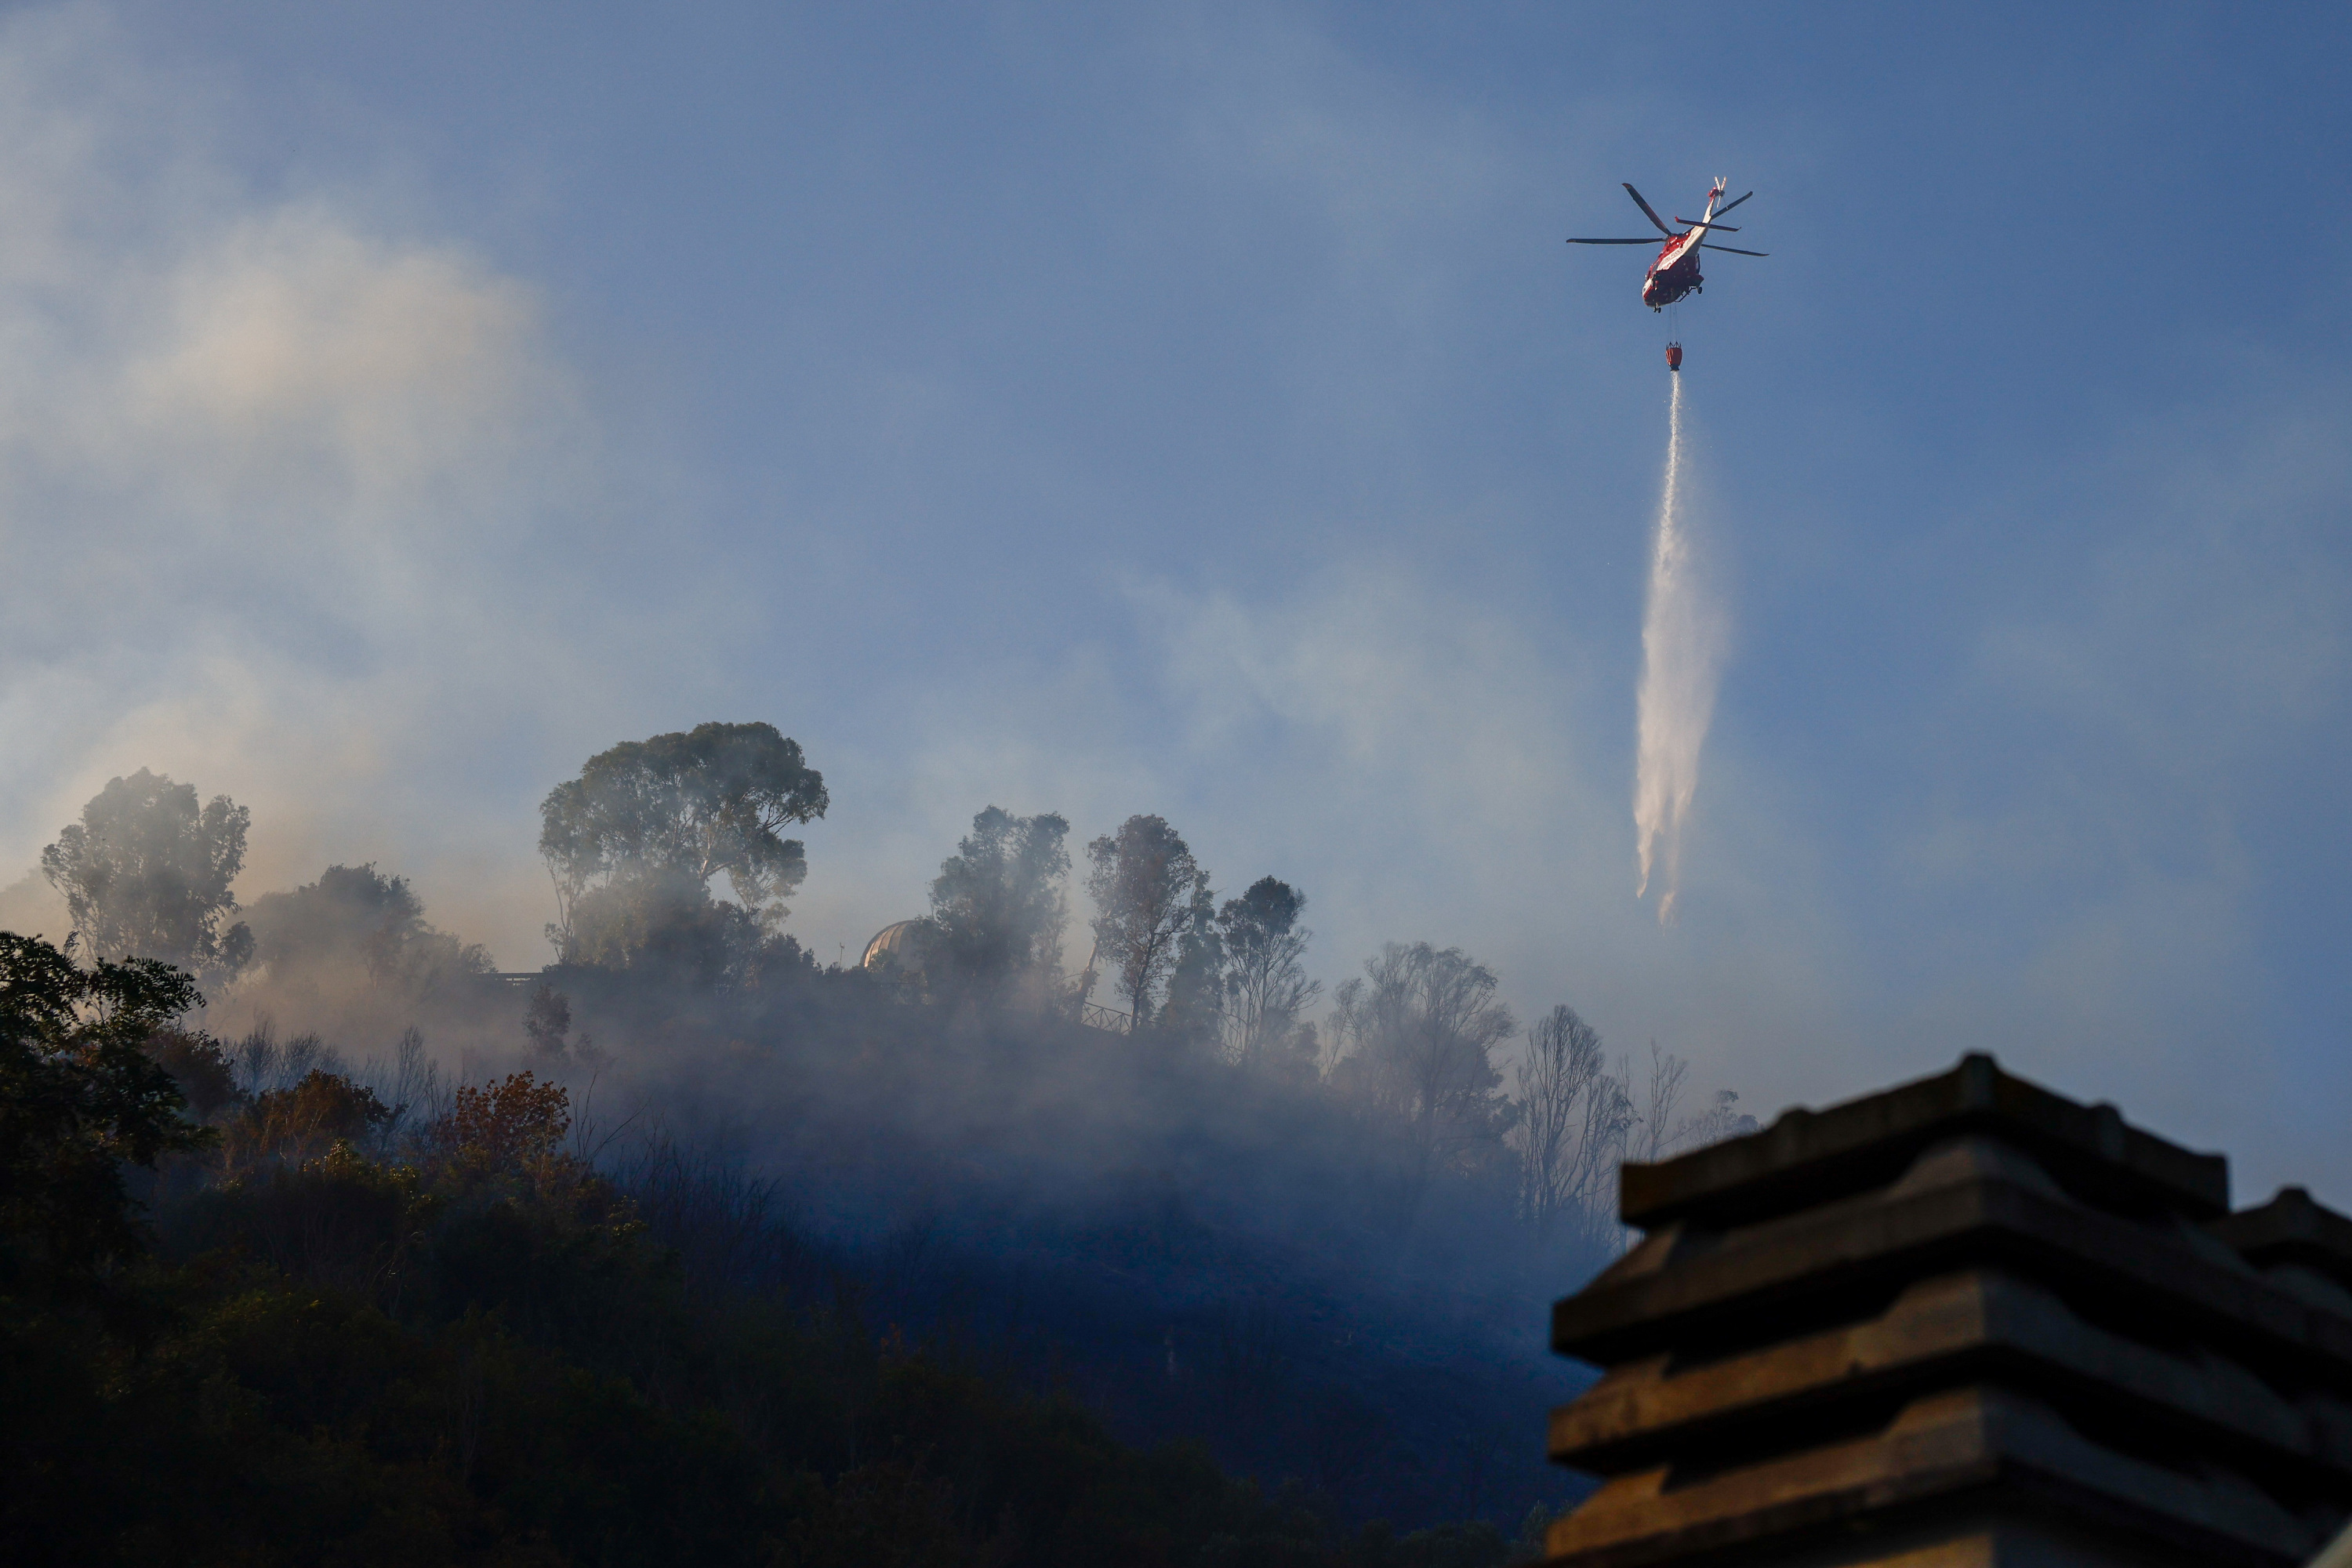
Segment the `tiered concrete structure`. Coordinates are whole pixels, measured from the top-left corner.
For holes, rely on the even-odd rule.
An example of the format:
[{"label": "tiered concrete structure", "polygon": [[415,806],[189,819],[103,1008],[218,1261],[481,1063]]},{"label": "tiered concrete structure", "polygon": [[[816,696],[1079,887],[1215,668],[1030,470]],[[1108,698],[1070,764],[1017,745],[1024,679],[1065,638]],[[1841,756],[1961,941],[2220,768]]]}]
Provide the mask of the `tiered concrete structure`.
[{"label": "tiered concrete structure", "polygon": [[1554,1348],[1603,1366],[1603,1381],[1552,1418],[1553,1458],[1603,1478],[1599,1492],[1552,1527],[1548,1547],[1556,1568],[1646,1568],[1652,1564],[2157,1565],[2285,1568],[2307,1561],[2352,1514],[2352,1223],[2290,1188],[2262,1208],[2229,1214],[2227,1164],[2127,1126],[2111,1106],[2084,1107],[2001,1072],[1990,1057],[1969,1056],[1949,1073],[1818,1113],[1792,1110],[1763,1131],[1622,1174],[1622,1215],[1648,1237],[1553,1314]]}]

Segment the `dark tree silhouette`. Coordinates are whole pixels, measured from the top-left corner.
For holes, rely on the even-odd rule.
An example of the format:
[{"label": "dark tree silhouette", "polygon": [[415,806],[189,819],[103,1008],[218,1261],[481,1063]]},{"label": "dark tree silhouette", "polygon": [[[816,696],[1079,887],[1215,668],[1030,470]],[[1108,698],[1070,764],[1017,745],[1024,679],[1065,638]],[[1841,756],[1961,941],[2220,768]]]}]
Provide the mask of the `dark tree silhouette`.
[{"label": "dark tree silhouette", "polygon": [[567,1054],[572,1020],[569,996],[543,979],[535,986],[526,1008],[524,1029],[536,1056],[561,1058]]},{"label": "dark tree silhouette", "polygon": [[185,1100],[170,1074],[141,1047],[202,1001],[188,975],[152,960],[100,961],[88,970],[75,963],[69,948],[0,931],[0,1275],[71,1291],[94,1286],[109,1266],[139,1251],[143,1239],[122,1180],[124,1164],[152,1165],[164,1152],[202,1146],[211,1134],[180,1117]]}]

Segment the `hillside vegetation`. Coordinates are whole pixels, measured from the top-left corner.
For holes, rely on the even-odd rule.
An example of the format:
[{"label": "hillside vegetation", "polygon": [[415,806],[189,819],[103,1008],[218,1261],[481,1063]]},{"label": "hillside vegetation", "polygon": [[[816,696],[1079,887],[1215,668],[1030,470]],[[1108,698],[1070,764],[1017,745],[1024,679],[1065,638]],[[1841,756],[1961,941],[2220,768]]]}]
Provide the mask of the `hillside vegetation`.
[{"label": "hillside vegetation", "polygon": [[1575,1487],[1541,1462],[1542,1414],[1579,1382],[1542,1344],[1543,1307],[1612,1255],[1613,1165],[1737,1128],[1729,1096],[1680,1117],[1681,1064],[1654,1048],[1644,1086],[1566,1005],[1522,1029],[1475,959],[1426,942],[1388,944],[1328,999],[1304,970],[1306,896],[1271,875],[1222,903],[1180,834],[1143,816],[1086,845],[1091,941],[1082,973],[1066,967],[1066,824],[987,808],[930,886],[930,910],[866,965],[821,967],[781,928],[807,858],[781,830],[826,809],[823,779],[768,725],[709,725],[603,753],[547,798],[541,843],[557,887],[556,962],[526,980],[433,925],[401,877],[352,865],[238,906],[246,814],[151,773],[112,783],[43,861],[89,942],[5,938],[5,1526],[59,1562],[746,1562],[1499,1563]]}]

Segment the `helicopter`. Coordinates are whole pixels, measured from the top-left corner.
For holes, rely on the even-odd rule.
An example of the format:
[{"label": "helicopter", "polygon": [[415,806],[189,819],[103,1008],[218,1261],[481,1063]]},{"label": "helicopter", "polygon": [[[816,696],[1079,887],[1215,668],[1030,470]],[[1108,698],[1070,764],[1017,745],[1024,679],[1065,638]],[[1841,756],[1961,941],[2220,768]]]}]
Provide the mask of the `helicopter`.
[{"label": "helicopter", "polygon": [[[1698,251],[1708,249],[1760,258],[1769,254],[1714,243],[1705,237],[1716,232],[1737,233],[1738,229],[1717,220],[1751,197],[1754,191],[1717,206],[1727,186],[1720,177],[1710,189],[1703,218],[1693,221],[1677,216],[1675,222],[1687,226],[1679,231],[1669,226],[1629,182],[1622,187],[1666,239],[1645,274],[1642,300],[1654,310],[1662,310],[1694,292],[1704,292]],[[1570,237],[1566,243],[1601,245],[1647,245],[1658,243],[1651,237]],[[1668,346],[1669,368],[1679,371],[1681,355],[1678,342]]]}]

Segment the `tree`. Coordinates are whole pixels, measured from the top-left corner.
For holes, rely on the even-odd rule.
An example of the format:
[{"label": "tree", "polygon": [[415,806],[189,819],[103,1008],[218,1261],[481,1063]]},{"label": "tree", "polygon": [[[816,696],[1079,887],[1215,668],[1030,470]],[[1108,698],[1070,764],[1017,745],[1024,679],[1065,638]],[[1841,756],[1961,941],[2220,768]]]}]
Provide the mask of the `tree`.
[{"label": "tree", "polygon": [[259,1093],[228,1130],[225,1152],[233,1169],[248,1169],[266,1161],[298,1164],[327,1154],[337,1142],[358,1143],[391,1121],[394,1111],[368,1089],[336,1072],[314,1068],[290,1087]]},{"label": "tree", "polygon": [[1528,1031],[1527,1054],[1515,1072],[1520,1114],[1513,1136],[1520,1159],[1521,1212],[1542,1237],[1549,1237],[1564,1219],[1578,1230],[1598,1235],[1613,1217],[1607,1210],[1613,1174],[1635,1118],[1623,1085],[1605,1071],[1601,1035],[1570,1008],[1559,1005]]},{"label": "tree", "polygon": [[485,1169],[501,1169],[559,1159],[562,1140],[572,1123],[567,1090],[554,1082],[540,1084],[528,1070],[481,1087],[460,1087],[442,1135],[460,1161]]},{"label": "tree", "polygon": [[1069,868],[1066,820],[1055,813],[1022,817],[992,805],[973,816],[971,834],[962,838],[930,885],[931,913],[924,956],[929,978],[992,988],[1033,977],[1057,975],[1067,910],[1063,880]]},{"label": "tree", "polygon": [[1517,1030],[1510,1010],[1494,999],[1497,978],[1458,949],[1419,944],[1385,943],[1381,955],[1366,963],[1366,974],[1339,987],[1335,1022],[1343,1085],[1409,1128],[1417,1156],[1416,1189],[1440,1160],[1459,1160],[1481,1145],[1492,1145],[1508,1114],[1495,1092],[1502,1079],[1489,1058],[1492,1047]]},{"label": "tree", "polygon": [[238,906],[229,888],[243,865],[250,813],[223,795],[200,806],[195,788],[143,769],[128,778],[116,777],[83,807],[80,823],[67,826],[40,857],[44,877],[66,898],[75,928],[94,954],[121,958],[135,955],[173,963],[235,971],[250,957],[252,936],[244,925],[222,926]]},{"label": "tree", "polygon": [[152,1033],[142,1047],[143,1052],[170,1076],[184,1098],[189,1111],[200,1121],[207,1121],[241,1103],[243,1097],[236,1084],[233,1064],[218,1043],[204,1032],[167,1026]]},{"label": "tree", "polygon": [[424,906],[404,877],[383,874],[371,862],[358,867],[330,865],[316,882],[257,899],[247,912],[254,938],[253,958],[280,981],[303,972],[361,969],[373,985],[420,994],[430,992],[448,977],[488,973],[495,967],[486,949],[432,928],[424,919]]},{"label": "tree", "polygon": [[1297,1038],[1305,1013],[1321,993],[1320,983],[1307,978],[1300,960],[1313,933],[1297,924],[1307,902],[1305,895],[1270,874],[1251,886],[1241,897],[1226,900],[1215,920],[1225,963],[1224,990],[1228,1047],[1237,1061],[1255,1064]]},{"label": "tree", "polygon": [[182,1116],[185,1102],[170,1074],[142,1047],[202,1001],[189,975],[151,959],[100,960],[85,970],[69,952],[37,939],[0,931],[0,1292],[27,1278],[57,1289],[92,1286],[114,1264],[138,1252],[145,1240],[121,1176],[125,1163],[152,1166],[165,1152],[203,1147],[213,1135]]},{"label": "tree", "polygon": [[1226,958],[1222,935],[1216,924],[1213,897],[1203,876],[1194,889],[1188,910],[1186,927],[1178,941],[1159,1022],[1161,1029],[1191,1041],[1219,1037],[1224,1027],[1223,1003]]},{"label": "tree", "polygon": [[1738,1110],[1738,1092],[1731,1089],[1717,1089],[1706,1110],[1683,1123],[1682,1142],[1684,1148],[1696,1149],[1733,1137],[1744,1136],[1758,1131],[1759,1125],[1755,1116]]},{"label": "tree", "polygon": [[[1682,1152],[1757,1131],[1756,1119],[1737,1110],[1738,1092],[1717,1089],[1707,1110],[1690,1119],[1677,1116],[1685,1086],[1689,1063],[1673,1053],[1663,1051],[1654,1039],[1650,1047],[1649,1070],[1640,1114],[1634,1117],[1627,1159],[1653,1163]],[[1630,1083],[1630,1069],[1620,1068]]]},{"label": "tree", "polygon": [[[626,966],[646,952],[691,952],[701,968],[718,948],[733,951],[773,934],[787,911],[782,900],[807,874],[803,844],[782,837],[781,828],[822,816],[830,803],[820,773],[806,766],[799,744],[765,723],[713,723],[616,746],[590,759],[578,778],[559,785],[542,801],[541,847],[557,889],[559,920],[549,931],[564,960]],[[724,872],[740,903],[739,919],[712,910],[708,883]]]},{"label": "tree", "polygon": [[1160,816],[1130,816],[1115,836],[1099,837],[1087,847],[1092,868],[1087,885],[1097,910],[1091,926],[1100,950],[1116,966],[1120,992],[1128,997],[1137,1026],[1150,1023],[1160,984],[1176,963],[1181,942],[1210,912],[1208,878],[1181,837]]},{"label": "tree", "polygon": [[543,979],[533,991],[526,1008],[524,1028],[534,1054],[543,1058],[567,1058],[572,1018],[569,996]]},{"label": "tree", "polygon": [[1640,1115],[1636,1118],[1629,1158],[1641,1163],[1656,1163],[1670,1154],[1682,1140],[1683,1127],[1676,1116],[1687,1074],[1687,1062],[1673,1054],[1662,1051],[1654,1039],[1650,1045],[1650,1069]]}]

